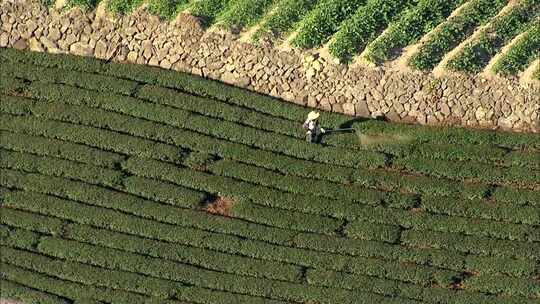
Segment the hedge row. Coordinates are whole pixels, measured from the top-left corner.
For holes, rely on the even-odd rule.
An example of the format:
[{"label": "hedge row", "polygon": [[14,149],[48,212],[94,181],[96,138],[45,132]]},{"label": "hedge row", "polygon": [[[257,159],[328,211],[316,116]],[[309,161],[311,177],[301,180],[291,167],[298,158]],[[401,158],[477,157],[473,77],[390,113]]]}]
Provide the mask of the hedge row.
[{"label": "hedge row", "polygon": [[262,168],[244,164],[231,160],[223,159],[210,164],[205,169],[214,174],[233,178],[254,183],[268,187],[276,188],[285,191],[300,194],[304,194],[315,195],[335,199],[339,201],[349,201],[372,205],[383,205],[391,207],[404,208],[409,208],[414,206],[417,200],[417,196],[390,192],[386,192],[360,187],[354,184],[346,185],[288,175],[278,173]]},{"label": "hedge row", "polygon": [[477,26],[482,25],[487,22],[503,8],[509,2],[505,0],[472,0],[460,13],[446,21],[436,32],[431,35],[425,43],[420,47],[418,52],[411,57],[409,64],[418,69],[425,70],[434,68],[438,62],[442,59],[444,55],[468,37],[474,31]]},{"label": "hedge row", "polygon": [[35,154],[51,156],[95,165],[107,168],[116,168],[120,163],[126,159],[126,156],[94,148],[79,144],[72,143],[55,139],[50,139],[38,136],[27,135],[23,136],[19,134],[4,131],[0,131],[0,137],[3,139],[0,143],[0,147],[20,152],[29,152]]},{"label": "hedge row", "polygon": [[490,23],[487,28],[483,30],[478,38],[467,44],[460,54],[453,58],[448,62],[447,67],[455,70],[473,72],[477,73],[482,71],[492,57],[497,53],[514,37],[521,32],[524,28],[535,16],[540,14],[540,6],[536,0],[526,0],[519,3],[505,14],[495,18]]},{"label": "hedge row", "polygon": [[167,301],[162,298],[160,302],[140,294],[100,287],[87,285],[57,278],[43,273],[37,272],[30,268],[25,268],[11,264],[5,263],[0,263],[4,278],[11,282],[15,282],[35,289],[42,290],[67,298],[74,299],[94,299],[106,302],[112,302],[121,304],[144,303],[158,303],[179,304],[175,301]]},{"label": "hedge row", "polygon": [[203,0],[199,1],[195,1],[190,4],[189,9],[190,14],[201,18],[205,26],[209,26],[209,25],[213,24],[218,15],[226,8],[228,4],[231,0]]},{"label": "hedge row", "polygon": [[407,157],[399,158],[393,160],[392,166],[399,169],[405,169],[412,172],[419,172],[423,174],[434,176],[441,178],[443,177],[463,181],[470,180],[474,180],[490,184],[498,184],[517,185],[523,187],[534,187],[540,185],[540,171],[536,170],[532,170],[526,171],[522,168],[518,167],[505,168],[495,167],[493,165],[481,164],[472,161],[456,162],[437,160],[430,160],[411,155]]},{"label": "hedge row", "polygon": [[[160,239],[164,237],[169,241],[178,242],[192,244],[200,244],[196,239],[203,238],[205,246],[216,247],[227,252],[246,255],[266,259],[290,262],[302,265],[306,264],[320,268],[340,270],[347,264],[348,271],[352,271],[356,273],[365,273],[369,269],[374,269],[367,274],[377,275],[384,275],[390,278],[405,280],[415,273],[420,277],[414,280],[419,280],[437,269],[431,267],[405,264],[399,267],[397,272],[391,269],[396,269],[397,262],[387,261],[357,257],[352,259],[343,256],[312,252],[284,247],[269,246],[259,242],[256,247],[252,247],[257,243],[249,245],[249,241],[239,239],[235,241],[231,238],[224,235],[212,237],[207,233],[201,231],[185,232],[181,235],[190,237],[180,237],[177,226],[168,227],[160,227],[164,224],[158,224],[142,226],[128,226],[122,229],[121,218],[117,218],[109,224],[106,219],[102,221],[95,217],[90,217],[90,224],[96,226],[109,226],[116,230],[128,229],[127,233],[133,233],[133,229],[137,230],[136,234],[142,233],[149,238],[146,231],[154,231],[151,237]],[[39,208],[44,200],[54,200],[55,206],[63,204],[61,199],[43,197],[41,200],[33,199],[30,205],[12,200],[8,202],[19,208],[31,209],[35,211],[44,212],[65,217],[62,213],[67,211],[55,211],[54,209],[63,210],[62,206],[47,209],[47,204]],[[72,206],[74,215],[68,216],[72,220],[87,222],[84,218],[95,212],[90,212],[89,207]],[[159,232],[162,228],[172,230],[163,235]],[[71,224],[66,230],[68,234],[75,229]],[[129,221],[134,224],[141,221],[133,217]],[[111,211],[102,210],[101,216],[106,216]],[[84,214],[75,213],[76,208],[84,210]],[[428,280],[421,284],[429,284]],[[93,237],[86,232],[87,237]]]},{"label": "hedge row", "polygon": [[[62,101],[75,104],[83,103],[92,106],[99,106],[109,110],[117,111],[138,117],[147,119],[160,124],[161,129],[168,129],[170,133],[174,133],[172,126],[196,132],[217,138],[299,158],[332,164],[355,167],[372,167],[384,165],[385,161],[384,155],[374,152],[357,153],[333,147],[311,146],[304,141],[243,126],[238,124],[199,115],[191,115],[186,111],[158,106],[153,104],[130,101],[121,96],[114,96],[97,94],[89,91],[75,90],[64,87],[60,90],[54,86],[47,85],[43,86],[33,85],[28,89],[34,97],[52,102]],[[113,113],[79,106],[64,106],[66,113],[70,108],[78,110],[80,116],[94,116],[99,113],[102,121],[114,120],[133,121],[139,120]],[[40,105],[41,109],[52,108],[53,106]],[[19,98],[17,102],[22,104],[24,102]],[[52,109],[49,109],[48,115],[52,115]],[[36,104],[30,107],[40,107]]]},{"label": "hedge row", "polygon": [[[365,186],[392,190],[401,189],[412,192],[439,195],[447,195],[482,198],[488,190],[488,185],[468,185],[448,180],[442,180],[418,176],[404,176],[395,172],[379,171],[356,171],[349,168],[332,166],[300,160],[264,151],[251,149],[231,143],[221,142],[220,146],[216,145],[216,140],[212,141],[192,133],[187,136],[177,136],[183,140],[172,141],[169,137],[165,138],[173,144],[181,144],[192,149],[207,151],[242,162],[252,164],[269,169],[278,171],[284,174],[340,182],[350,182],[351,179]],[[0,114],[2,118],[0,122],[0,128],[12,131],[61,139],[90,145],[117,152],[145,157],[153,157],[168,161],[180,162],[183,157],[183,150],[159,143],[147,144],[148,148],[141,149],[141,144],[137,145],[133,144],[126,148],[122,149],[122,145],[115,149],[115,144],[127,144],[119,139],[107,139],[108,135],[97,135],[105,131],[89,127],[39,119],[32,117],[16,117]],[[94,138],[105,140],[111,143],[103,144],[94,142]],[[123,135],[112,132],[106,132],[118,138]],[[155,149],[162,147],[171,151],[162,152]],[[132,137],[127,143],[142,140]],[[133,149],[137,152],[129,152]]]},{"label": "hedge row", "polygon": [[[167,212],[178,213],[174,207],[186,208],[191,209],[200,205],[207,197],[205,193],[190,190],[195,189],[216,193],[237,200],[239,209],[233,209],[232,215],[239,218],[283,228],[322,233],[332,233],[342,224],[339,220],[317,215],[306,215],[301,213],[256,206],[250,202],[255,202],[272,207],[279,206],[303,197],[289,195],[275,191],[258,189],[269,196],[265,199],[257,198],[258,187],[245,183],[238,183],[232,180],[180,168],[177,172],[184,176],[191,177],[192,181],[178,183],[175,179],[174,183],[185,186],[181,188],[172,187],[150,180],[133,177],[124,178],[125,172],[107,170],[91,166],[45,157],[37,157],[32,155],[6,151],[0,165],[6,168],[35,172],[51,176],[66,177],[95,185],[100,185],[154,199],[159,195],[159,201],[175,206],[173,207],[155,205],[152,217],[159,217],[160,213],[166,214]],[[145,177],[154,177],[155,171],[151,169],[149,173],[139,173],[136,168],[131,171]],[[153,164],[169,172],[174,169],[165,165]],[[131,169],[131,162],[127,162],[124,166]],[[107,191],[102,191],[101,196],[108,195]],[[196,185],[196,180],[202,181],[201,185]],[[109,195],[116,194],[121,197],[121,193],[114,192]],[[267,217],[273,212],[274,217]],[[306,198],[305,201],[309,202],[311,198]],[[294,210],[295,207],[284,208]],[[144,188],[136,188],[140,185]],[[157,184],[156,188],[151,187]]]},{"label": "hedge row", "polygon": [[[58,235],[62,234],[63,230],[63,220],[56,218],[40,215],[35,215],[29,218],[26,213],[20,211],[15,209],[7,208],[2,207],[2,217],[0,217],[0,222],[3,224],[19,227],[42,233],[54,235]],[[4,198],[7,199],[8,194],[4,194]]]},{"label": "hedge row", "polygon": [[[180,209],[173,206],[163,205],[123,193],[113,191],[84,183],[70,181],[54,177],[8,170],[2,169],[4,176],[1,181],[2,185],[59,196],[88,204],[122,211],[127,213],[161,221],[166,223],[215,231],[264,240],[288,240],[293,235],[294,231],[283,230],[241,221],[234,221],[220,217],[215,217],[199,211],[186,209]],[[20,197],[22,193],[7,193],[6,198]]]},{"label": "hedge row", "polygon": [[343,61],[350,61],[354,55],[366,47],[367,44],[376,38],[392,19],[413,1],[407,0],[367,0],[366,4],[359,7],[353,15],[342,23],[337,32],[335,33],[329,46],[330,54]]},{"label": "hedge row", "polygon": [[504,202],[516,202],[520,204],[529,205],[537,207],[540,207],[540,191],[536,191],[523,189],[516,189],[508,187],[498,187],[494,189],[492,195],[491,193],[491,198],[497,201]]},{"label": "hedge row", "polygon": [[491,220],[532,225],[540,225],[540,211],[539,207],[514,205],[508,206],[507,203],[494,202],[483,200],[471,200],[465,201],[454,198],[444,197],[422,196],[421,208],[430,212],[470,218],[479,218]]},{"label": "hedge row", "polygon": [[469,290],[487,293],[496,293],[498,294],[503,293],[510,296],[523,297],[531,298],[536,300],[540,299],[540,282],[537,281],[531,278],[509,278],[505,276],[474,276],[463,280],[463,287]]},{"label": "hedge row", "polygon": [[[108,269],[62,259],[53,258],[36,253],[24,251],[2,246],[4,252],[9,253],[9,257],[1,256],[2,262],[66,280],[90,286],[107,289],[112,293],[120,294],[128,292],[155,297],[159,299],[176,298],[183,300],[193,300],[202,303],[213,303],[217,297],[234,301],[237,297],[239,302],[244,303],[251,301],[255,303],[264,303],[264,299],[234,294],[227,292],[208,290],[199,287],[189,286],[168,280],[126,271]],[[104,263],[114,263],[113,256],[101,257],[97,255],[99,251],[95,250],[95,259],[105,258]],[[147,257],[147,262],[139,265],[142,267],[151,266],[151,260]],[[161,270],[164,274],[174,269],[156,269],[156,271]],[[121,265],[124,266],[130,262],[127,257]],[[53,247],[46,252],[51,256]],[[82,254],[81,249],[77,252]],[[144,301],[135,303],[146,303]],[[40,252],[46,249],[39,249]],[[79,259],[84,258],[80,255]],[[177,271],[179,267],[175,267]],[[116,303],[116,299],[112,300]],[[283,303],[279,301],[275,303]]]},{"label": "hedge row", "polygon": [[180,162],[183,157],[185,150],[179,148],[171,145],[160,143],[150,140],[135,137],[106,130],[81,125],[77,125],[55,121],[50,121],[35,117],[6,115],[0,112],[0,129],[12,132],[28,134],[35,136],[41,135],[51,139],[60,139],[89,146],[119,153],[144,157],[154,157],[165,161],[176,162]]},{"label": "hedge row", "polygon": [[253,25],[264,16],[277,0],[233,0],[218,18],[219,21],[223,22],[226,26],[236,28],[246,28]]},{"label": "hedge row", "polygon": [[405,10],[397,21],[391,23],[384,33],[367,46],[366,58],[372,62],[379,63],[386,61],[394,57],[395,50],[403,48],[415,42],[430,31],[449,16],[452,11],[467,0],[419,0],[415,7]]},{"label": "hedge row", "polygon": [[537,241],[539,229],[535,226],[508,223],[504,222],[496,222],[489,220],[465,218],[461,217],[435,214],[419,211],[419,212],[394,209],[389,209],[381,207],[362,207],[355,211],[359,219],[381,224],[392,225],[397,225],[407,229],[411,228],[419,230],[426,230],[444,232],[461,233],[474,236],[488,238],[506,240],[516,240],[528,242]]},{"label": "hedge row", "polygon": [[422,247],[445,248],[462,252],[483,255],[490,255],[500,257],[505,257],[521,259],[529,259],[538,261],[540,258],[540,243],[536,242],[524,242],[500,240],[481,238],[474,236],[468,236],[455,233],[449,233],[429,231],[409,230],[402,233],[401,242],[405,245]]},{"label": "hedge row", "polygon": [[[21,193],[10,196],[5,205],[16,208],[69,220],[74,222],[158,240],[166,241],[189,246],[207,248],[217,251],[260,259],[293,264],[300,266],[341,270],[349,257],[323,252],[318,252],[297,248],[278,246],[261,241],[255,241],[247,238],[257,234],[261,235],[260,239],[269,238],[284,245],[293,237],[294,233],[290,233],[289,238],[282,235],[265,234],[264,229],[252,229],[246,232],[238,229],[236,233],[243,236],[237,236],[184,227],[142,218],[117,211],[79,203],[45,195],[33,194],[23,197]],[[24,200],[30,196],[34,199],[30,201]]]},{"label": "hedge row", "polygon": [[28,304],[69,304],[73,303],[70,300],[62,298],[52,294],[44,292],[25,286],[25,285],[6,280],[7,279],[0,279],[0,293],[4,299],[17,299],[23,301]]},{"label": "hedge row", "polygon": [[[452,290],[448,280],[453,281],[457,280],[459,276],[448,278],[444,278],[445,274],[433,273],[432,283],[437,286],[421,287],[411,284],[394,281],[389,281],[367,276],[354,275],[343,273],[338,273],[331,271],[308,270],[307,275],[308,282],[329,287],[364,290],[383,290],[389,292],[389,296],[400,297],[401,303],[408,303],[404,298],[425,302],[448,303],[463,303],[472,304],[495,303],[505,304],[514,303],[532,303],[533,300],[529,300],[516,298],[502,298],[492,295],[486,295],[481,293],[464,290]],[[493,276],[486,279],[496,279]]]},{"label": "hedge row", "polygon": [[[4,60],[14,63],[22,62],[31,63],[38,66],[57,68],[64,70],[73,70],[85,73],[94,73],[132,80],[148,84],[154,84],[183,91],[198,96],[211,98],[256,110],[261,112],[299,122],[303,121],[309,110],[304,107],[281,101],[272,97],[252,92],[248,90],[225,84],[221,82],[207,79],[195,75],[150,67],[142,65],[134,65],[103,62],[93,58],[68,55],[56,55],[47,53],[25,52],[10,48],[0,48],[0,57]],[[349,116],[335,113],[325,112],[324,121],[332,125],[339,125],[352,120]]]},{"label": "hedge row", "polygon": [[197,266],[207,269],[246,276],[250,276],[270,279],[294,282],[299,282],[300,278],[300,267],[288,264],[266,260],[261,260],[243,256],[224,253],[217,251],[207,249],[176,244],[112,231],[79,224],[70,224],[66,229],[67,233],[62,236],[65,238],[91,244],[125,251]]},{"label": "hedge row", "polygon": [[[253,153],[249,153],[249,156],[242,152],[242,157],[238,157],[230,154],[224,155],[223,152],[214,150],[220,146],[215,145],[215,140],[210,140],[208,137],[206,140],[199,138],[199,141],[195,136],[199,135],[191,133],[190,136],[183,136],[179,135],[173,137],[177,138],[181,137],[184,141],[175,140],[171,141],[171,133],[178,133],[182,131],[169,128],[160,125],[161,129],[167,128],[159,133],[157,125],[147,122],[139,121],[136,125],[132,123],[128,124],[127,117],[114,116],[114,118],[109,118],[115,114],[109,113],[103,113],[98,116],[97,111],[89,112],[82,111],[82,113],[76,113],[77,116],[85,115],[85,119],[89,114],[93,115],[92,120],[103,120],[107,118],[107,122],[100,123],[100,126],[106,126],[110,128],[113,125],[118,125],[117,132],[118,130],[130,133],[134,135],[141,135],[139,132],[147,133],[149,129],[153,128],[152,132],[154,136],[149,138],[155,138],[159,134],[168,134],[167,136],[159,135],[171,143],[181,145],[200,150],[201,148],[196,146],[206,145],[203,150],[214,149],[209,151],[246,162],[256,162],[257,165],[266,167],[272,169],[277,169],[274,164],[263,161],[261,161],[269,156],[272,158],[284,158],[273,154],[267,156],[259,150],[257,154]],[[321,174],[317,174],[316,176],[330,177],[332,180],[341,181],[346,181],[349,174],[343,167],[334,168],[332,171],[321,171]],[[359,175],[354,177],[357,181],[366,184],[373,180],[379,183],[383,182],[384,184],[384,175],[389,175],[388,177],[392,178],[392,173],[384,173],[381,170],[383,177],[375,179],[372,177],[379,172],[367,171],[360,171]],[[233,146],[235,149],[233,153],[237,154],[239,146],[228,142],[222,142],[225,149],[226,148]],[[54,113],[47,107],[40,111],[45,115],[53,115]],[[432,190],[424,184],[416,189],[424,189],[421,191],[427,191]],[[294,170],[295,174],[299,174],[305,176],[307,173],[303,170]],[[442,185],[438,182],[430,182],[438,188],[449,186],[446,185]],[[61,112],[63,116],[66,116],[66,109],[62,107]],[[290,166],[279,166],[282,168],[288,168],[287,174],[291,171]],[[457,191],[461,192],[468,191],[469,189],[458,188]],[[19,98],[15,107],[19,111],[18,107],[21,102]],[[128,128],[131,126],[138,131],[135,133]],[[397,181],[403,183],[402,177],[400,174]],[[473,195],[481,197],[483,194],[483,190],[481,190],[482,193]],[[76,120],[70,119],[74,122],[80,122],[79,118],[75,119]],[[470,189],[472,192],[477,193],[477,189]],[[193,140],[193,144],[186,141],[189,139]],[[312,167],[316,164],[310,163],[308,167]],[[293,167],[298,167],[298,163],[291,166]],[[331,161],[326,153],[324,158],[328,158]],[[435,193],[440,192],[437,188]],[[413,190],[413,192],[417,192],[419,190]],[[148,127],[146,129],[145,127],[147,123]],[[360,174],[365,174],[365,176],[361,176]],[[333,176],[337,177],[337,179],[331,177]],[[126,120],[121,121],[122,118]],[[214,144],[209,143],[212,141]],[[75,106],[73,109],[77,109]],[[256,158],[255,156],[261,156]],[[310,176],[314,176],[311,173]]]},{"label": "hedge row", "polygon": [[510,48],[507,52],[503,54],[493,66],[492,69],[494,72],[506,75],[514,75],[523,70],[532,62],[540,56],[538,50],[540,47],[540,23],[536,21],[531,24],[531,25],[529,30],[514,44]]},{"label": "hedge row", "polygon": [[292,31],[292,30],[301,19],[314,7],[318,0],[280,0],[276,5],[272,12],[262,23],[257,31],[253,34],[253,40],[257,41],[266,34],[271,34],[276,38],[280,38]]},{"label": "hedge row", "polygon": [[524,133],[497,132],[488,130],[474,130],[457,127],[427,127],[418,125],[398,124],[389,124],[383,121],[371,120],[354,126],[360,133],[370,136],[380,136],[394,138],[398,138],[397,143],[401,143],[400,138],[407,140],[411,140],[416,143],[421,144],[425,143],[445,145],[480,145],[484,147],[489,146],[500,146],[515,150],[527,150],[537,153],[540,149],[540,139],[536,136]]},{"label": "hedge row", "polygon": [[320,0],[311,12],[300,21],[297,36],[291,41],[294,46],[305,48],[312,48],[324,44],[329,38],[333,34],[338,30],[343,21],[349,18],[365,1],[331,0]]}]

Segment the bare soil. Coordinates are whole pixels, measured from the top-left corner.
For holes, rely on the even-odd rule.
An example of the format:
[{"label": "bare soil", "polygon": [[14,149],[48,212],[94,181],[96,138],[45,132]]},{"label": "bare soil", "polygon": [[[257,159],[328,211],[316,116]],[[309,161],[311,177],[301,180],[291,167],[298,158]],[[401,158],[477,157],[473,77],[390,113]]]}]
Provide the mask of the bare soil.
[{"label": "bare soil", "polygon": [[229,217],[231,216],[231,212],[230,211],[234,204],[233,200],[223,197],[217,197],[204,203],[203,209],[207,212],[213,214]]}]

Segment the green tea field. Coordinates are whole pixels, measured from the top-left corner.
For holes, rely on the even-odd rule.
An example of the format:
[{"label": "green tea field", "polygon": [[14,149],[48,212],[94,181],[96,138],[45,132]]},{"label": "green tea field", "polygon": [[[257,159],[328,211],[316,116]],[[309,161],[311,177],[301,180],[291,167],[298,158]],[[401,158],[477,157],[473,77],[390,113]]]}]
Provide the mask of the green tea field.
[{"label": "green tea field", "polygon": [[89,58],[1,49],[0,54],[0,288],[2,298],[18,299],[26,303],[147,303],[254,304],[261,303],[344,304],[348,303],[385,304],[538,304],[540,300],[540,135],[398,124],[321,112],[323,128],[354,128],[355,132],[327,134],[319,145],[306,143],[301,125],[310,109],[191,75],[139,65],[111,63]]}]

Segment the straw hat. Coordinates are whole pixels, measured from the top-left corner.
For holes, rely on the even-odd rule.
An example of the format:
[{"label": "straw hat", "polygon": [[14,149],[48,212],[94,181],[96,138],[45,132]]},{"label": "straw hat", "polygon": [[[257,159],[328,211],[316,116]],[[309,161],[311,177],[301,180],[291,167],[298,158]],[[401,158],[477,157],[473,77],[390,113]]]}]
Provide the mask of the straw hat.
[{"label": "straw hat", "polygon": [[308,114],[307,119],[310,120],[316,120],[318,117],[319,119],[320,113],[313,111],[312,111]]}]

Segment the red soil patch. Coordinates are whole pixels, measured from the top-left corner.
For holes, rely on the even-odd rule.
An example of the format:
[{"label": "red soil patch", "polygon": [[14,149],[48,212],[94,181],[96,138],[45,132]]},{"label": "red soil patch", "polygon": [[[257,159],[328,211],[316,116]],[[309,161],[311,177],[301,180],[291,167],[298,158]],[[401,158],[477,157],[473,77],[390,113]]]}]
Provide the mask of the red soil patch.
[{"label": "red soil patch", "polygon": [[222,197],[217,197],[213,199],[206,202],[205,203],[203,209],[207,212],[213,214],[229,217],[231,216],[230,210],[234,204],[234,202],[230,199]]}]

